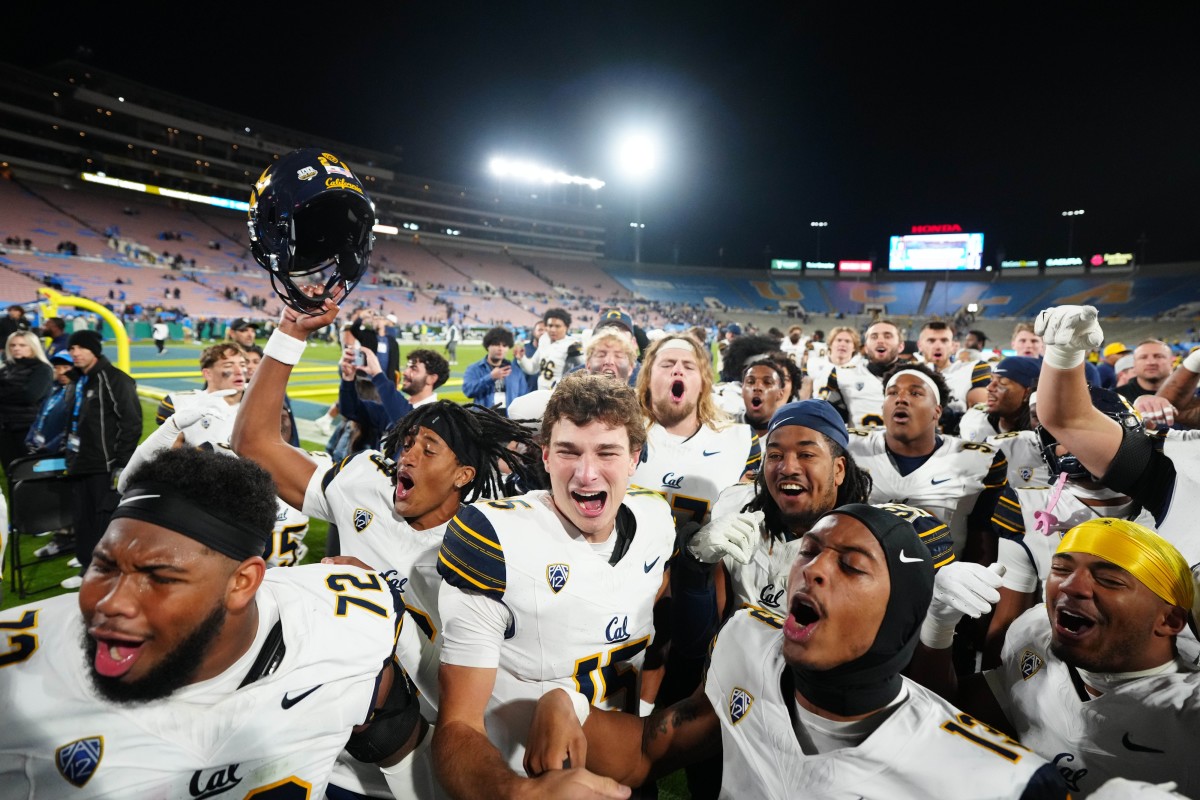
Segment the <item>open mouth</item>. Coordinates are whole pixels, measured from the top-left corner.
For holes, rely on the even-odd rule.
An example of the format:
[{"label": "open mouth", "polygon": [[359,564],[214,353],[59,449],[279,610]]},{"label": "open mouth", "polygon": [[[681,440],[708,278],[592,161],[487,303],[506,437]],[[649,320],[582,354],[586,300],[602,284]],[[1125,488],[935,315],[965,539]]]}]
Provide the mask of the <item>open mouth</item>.
[{"label": "open mouth", "polygon": [[904,409],[895,409],[892,414],[892,420],[895,422],[906,422],[910,419],[910,415],[908,411]]},{"label": "open mouth", "polygon": [[816,626],[820,624],[823,615],[819,607],[812,599],[801,593],[796,593],[792,598],[789,608],[789,615],[785,622],[784,629],[785,636],[792,641],[802,642],[810,638]]},{"label": "open mouth", "polygon": [[578,510],[586,517],[599,517],[603,512],[607,502],[607,492],[603,491],[589,493],[571,491],[570,495]]},{"label": "open mouth", "polygon": [[120,678],[130,671],[140,656],[141,650],[145,641],[127,638],[115,638],[111,636],[93,634],[97,644],[96,654],[93,665],[96,672],[102,676],[112,678]]},{"label": "open mouth", "polygon": [[685,387],[684,382],[680,380],[675,380],[671,386],[671,396],[673,400],[678,401],[682,399],[685,391]]},{"label": "open mouth", "polygon": [[784,481],[777,484],[777,490],[779,494],[789,497],[797,497],[806,492],[808,490],[803,485],[795,481]]},{"label": "open mouth", "polygon": [[1079,613],[1060,608],[1055,615],[1055,628],[1058,635],[1064,638],[1078,638],[1084,636],[1097,625],[1095,621]]},{"label": "open mouth", "polygon": [[759,409],[763,404],[763,399],[758,396],[751,397],[750,406],[755,409]]},{"label": "open mouth", "polygon": [[395,502],[402,502],[408,499],[415,485],[415,482],[410,474],[406,471],[398,471],[396,479]]}]

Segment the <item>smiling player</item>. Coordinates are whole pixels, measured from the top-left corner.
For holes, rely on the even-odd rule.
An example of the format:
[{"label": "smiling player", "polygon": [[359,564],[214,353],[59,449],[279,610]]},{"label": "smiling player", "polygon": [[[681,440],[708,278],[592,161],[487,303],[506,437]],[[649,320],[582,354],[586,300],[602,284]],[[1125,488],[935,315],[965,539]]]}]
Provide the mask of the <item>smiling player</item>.
[{"label": "smiling player", "polygon": [[1195,639],[1182,635],[1196,596],[1192,575],[1181,553],[1162,537],[1135,522],[1101,517],[1079,524],[1064,535],[1055,552],[1045,590],[1046,602],[1028,610],[1006,631],[1000,668],[959,679],[950,665],[949,635],[964,613],[976,617],[988,611],[996,600],[999,575],[975,563],[954,565],[938,574],[934,599],[913,664],[912,677],[980,718],[1010,730],[1041,756],[1053,760],[1077,796],[1087,796],[1112,777],[1155,782],[1175,781],[1182,796],[1195,797],[1200,790],[1200,773],[1193,764],[1200,713],[1200,676]]},{"label": "smiling player", "polygon": [[[266,348],[265,357],[239,413],[232,440],[235,451],[268,469],[282,499],[312,516],[338,525],[342,553],[380,571],[405,599],[411,623],[401,633],[396,653],[420,690],[426,715],[436,714],[439,691],[437,675],[441,627],[438,606],[437,552],[446,526],[465,500],[501,496],[498,464],[502,459],[518,474],[527,471],[524,457],[506,446],[515,441],[534,451],[529,433],[481,406],[463,407],[444,400],[422,405],[396,424],[386,433],[383,451],[365,450],[325,470],[303,450],[289,446],[280,436],[277,421],[288,376],[310,333],[335,321],[339,309],[329,300],[321,316],[299,315],[288,307]],[[389,796],[383,778],[402,795],[427,796],[433,778],[427,752],[431,737],[425,737],[412,765],[416,777],[368,768],[344,758],[335,775],[334,786],[370,796]]]},{"label": "smiling player", "polygon": [[[626,490],[645,439],[640,409],[631,388],[605,376],[577,373],[563,378],[551,397],[541,423],[542,455],[552,488],[500,501],[475,503],[462,509],[447,527],[438,567],[443,580],[439,601],[444,627],[439,715],[433,745],[439,780],[452,797],[510,797],[520,789],[526,737],[534,704],[548,686],[578,689],[592,703],[605,708],[638,709],[640,669],[653,631],[652,605],[666,586],[665,568],[674,546],[674,531],[666,503],[655,492]],[[591,784],[598,778],[578,770],[542,777],[546,797],[566,797],[565,784],[576,780]],[[618,792],[614,783],[599,781],[608,792]]]}]

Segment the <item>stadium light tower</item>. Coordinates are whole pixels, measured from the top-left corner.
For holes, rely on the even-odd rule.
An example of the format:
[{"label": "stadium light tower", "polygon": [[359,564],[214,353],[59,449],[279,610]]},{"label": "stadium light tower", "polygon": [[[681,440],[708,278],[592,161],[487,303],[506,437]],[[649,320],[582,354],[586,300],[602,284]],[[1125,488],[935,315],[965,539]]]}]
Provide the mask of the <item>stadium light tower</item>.
[{"label": "stadium light tower", "polygon": [[1076,217],[1081,216],[1086,212],[1082,209],[1068,210],[1062,212],[1062,216],[1068,218],[1069,226],[1067,256],[1070,257],[1073,255],[1073,230]]},{"label": "stadium light tower", "polygon": [[816,238],[816,255],[814,260],[820,261],[820,240],[822,229],[828,227],[829,223],[826,221],[811,221],[810,226],[815,230]]},{"label": "stadium light tower", "polygon": [[641,217],[641,193],[646,181],[658,166],[660,149],[657,137],[646,131],[635,131],[627,134],[619,140],[616,153],[618,166],[621,173],[633,186],[634,194],[634,218],[630,225],[634,233],[634,263],[641,263],[641,240],[645,225]]}]

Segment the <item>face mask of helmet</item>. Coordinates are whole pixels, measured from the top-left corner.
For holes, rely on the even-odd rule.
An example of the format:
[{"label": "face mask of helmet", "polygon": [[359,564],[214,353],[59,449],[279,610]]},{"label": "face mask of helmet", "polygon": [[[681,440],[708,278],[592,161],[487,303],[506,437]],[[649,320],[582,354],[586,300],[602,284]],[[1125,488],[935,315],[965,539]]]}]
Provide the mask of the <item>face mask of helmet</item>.
[{"label": "face mask of helmet", "polygon": [[[248,225],[252,252],[258,264],[269,272],[273,288],[283,302],[298,313],[320,314],[325,299],[332,297],[341,286],[343,300],[366,272],[373,243],[374,207],[348,166],[329,152],[313,149],[293,150],[270,166],[255,184],[251,194]],[[311,294],[303,290],[302,284],[317,287]]]},{"label": "face mask of helmet", "polygon": [[[1091,478],[1090,472],[1080,463],[1078,458],[1069,452],[1059,455],[1057,451],[1059,446],[1056,437],[1040,425],[1037,429],[1042,456],[1050,471],[1052,477],[1065,473],[1069,480],[1082,480]],[[1088,387],[1092,402],[1095,408],[1116,421],[1125,429],[1142,430],[1142,424],[1139,416],[1125,398],[1111,390],[1094,387]]]}]

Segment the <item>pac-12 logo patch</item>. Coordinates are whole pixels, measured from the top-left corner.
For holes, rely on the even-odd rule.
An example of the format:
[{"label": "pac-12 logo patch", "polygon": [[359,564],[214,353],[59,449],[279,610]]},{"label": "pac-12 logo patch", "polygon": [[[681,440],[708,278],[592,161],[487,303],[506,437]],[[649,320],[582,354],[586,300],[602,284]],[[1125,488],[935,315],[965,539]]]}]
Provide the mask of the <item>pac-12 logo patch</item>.
[{"label": "pac-12 logo patch", "polygon": [[569,576],[569,565],[560,563],[547,565],[547,580],[550,587],[555,594],[559,593],[565,586]]},{"label": "pac-12 logo patch", "polygon": [[1042,668],[1044,661],[1038,654],[1030,650],[1025,650],[1021,656],[1020,665],[1021,674],[1024,680],[1028,680]]},{"label": "pac-12 logo patch", "polygon": [[103,752],[103,737],[97,736],[80,739],[59,747],[56,752],[56,764],[61,775],[75,786],[81,788],[90,780],[101,760]]},{"label": "pac-12 logo patch", "polygon": [[736,724],[742,720],[749,712],[754,701],[753,696],[744,690],[738,687],[734,687],[730,695],[729,702],[729,710],[732,723]]},{"label": "pac-12 logo patch", "polygon": [[356,508],[353,515],[353,525],[357,533],[360,533],[370,525],[374,518],[373,512],[362,508]]},{"label": "pac-12 logo patch", "polygon": [[1020,476],[1024,481],[1028,481],[1032,479],[1033,474],[1033,470],[1028,467],[1024,467],[1020,469]]}]

